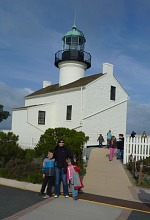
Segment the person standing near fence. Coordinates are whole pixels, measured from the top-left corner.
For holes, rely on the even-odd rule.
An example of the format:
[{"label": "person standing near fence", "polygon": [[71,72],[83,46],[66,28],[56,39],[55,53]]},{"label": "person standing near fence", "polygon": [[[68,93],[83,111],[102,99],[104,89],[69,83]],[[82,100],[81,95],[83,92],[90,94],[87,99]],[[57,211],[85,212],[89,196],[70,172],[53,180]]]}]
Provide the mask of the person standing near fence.
[{"label": "person standing near fence", "polygon": [[110,154],[109,161],[112,161],[114,156],[114,154],[116,147],[116,140],[115,136],[112,136],[110,143]]},{"label": "person standing near fence", "polygon": [[123,159],[124,145],[124,139],[123,134],[119,134],[119,139],[117,141],[117,159]]},{"label": "person standing near fence", "polygon": [[143,132],[141,137],[142,141],[143,139],[145,144],[145,140],[147,137],[147,135],[145,131],[143,131]]},{"label": "person standing near fence", "polygon": [[133,130],[130,136],[130,137],[134,138],[136,134]]}]

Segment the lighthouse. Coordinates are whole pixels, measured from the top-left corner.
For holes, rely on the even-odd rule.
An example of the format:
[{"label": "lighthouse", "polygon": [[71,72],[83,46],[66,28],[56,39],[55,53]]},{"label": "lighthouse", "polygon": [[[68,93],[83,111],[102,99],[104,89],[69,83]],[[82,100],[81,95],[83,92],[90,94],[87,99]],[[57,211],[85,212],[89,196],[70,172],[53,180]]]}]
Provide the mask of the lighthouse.
[{"label": "lighthouse", "polygon": [[55,54],[55,65],[59,70],[59,82],[55,84],[51,84],[47,81],[44,81],[44,87],[32,93],[25,97],[25,106],[23,107],[13,109],[12,118],[12,132],[19,136],[19,145],[24,148],[35,147],[43,134],[47,129],[66,128],[84,132],[89,139],[87,146],[97,146],[97,138],[100,132],[104,135],[104,139],[108,138],[105,136],[110,128],[115,136],[121,133],[125,135],[126,133],[126,120],[128,95],[113,74],[113,65],[107,63],[103,64],[103,69],[102,73],[92,74],[94,75],[85,76],[86,70],[91,67],[91,55],[84,50],[86,41],[84,34],[73,25],[70,31],[67,32],[62,38],[62,49]]},{"label": "lighthouse", "polygon": [[69,31],[63,36],[62,41],[62,50],[59,50],[55,55],[55,66],[60,69],[59,70],[59,86],[62,86],[73,82],[79,79],[84,77],[86,69],[90,68],[91,66],[91,54],[85,51],[84,50],[86,40],[83,33],[75,27],[77,25],[73,25],[71,30]]}]

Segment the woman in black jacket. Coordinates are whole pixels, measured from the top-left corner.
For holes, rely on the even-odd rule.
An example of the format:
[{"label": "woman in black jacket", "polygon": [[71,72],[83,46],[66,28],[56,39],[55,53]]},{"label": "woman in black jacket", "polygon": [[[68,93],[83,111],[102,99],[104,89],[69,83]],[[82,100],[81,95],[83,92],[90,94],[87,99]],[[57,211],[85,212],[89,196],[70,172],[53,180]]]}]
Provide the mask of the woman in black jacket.
[{"label": "woman in black jacket", "polygon": [[58,142],[58,144],[55,149],[54,151],[55,165],[55,193],[54,197],[57,199],[60,193],[60,183],[62,180],[63,184],[63,193],[65,197],[65,198],[69,198],[68,187],[66,175],[67,167],[66,159],[68,158],[73,159],[72,153],[71,153],[70,149],[64,146],[64,140],[62,139],[61,138]]}]

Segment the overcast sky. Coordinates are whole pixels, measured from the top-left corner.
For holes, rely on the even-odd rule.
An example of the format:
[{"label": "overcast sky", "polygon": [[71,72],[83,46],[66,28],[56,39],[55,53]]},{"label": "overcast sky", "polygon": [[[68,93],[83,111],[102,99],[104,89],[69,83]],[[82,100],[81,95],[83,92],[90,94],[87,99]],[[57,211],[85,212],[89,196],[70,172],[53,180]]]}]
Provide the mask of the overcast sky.
[{"label": "overcast sky", "polygon": [[[114,75],[119,81],[127,92],[130,98],[128,103],[127,126],[127,134],[134,130],[137,134],[141,134],[144,130],[150,135],[150,0],[55,0],[0,0],[0,104],[4,104],[4,109],[11,112],[12,108],[24,106],[24,96],[42,87],[42,80],[50,80],[53,84],[58,83],[59,69],[54,66],[54,58],[56,51],[61,50],[62,42],[62,38],[67,31],[69,31],[74,23],[75,11],[76,13],[76,27],[84,33],[86,40],[85,50],[91,54],[92,58],[92,67],[86,72],[86,76],[102,72],[102,64],[107,62],[114,65]],[[0,124],[0,128],[10,128],[11,124],[11,116]]]}]

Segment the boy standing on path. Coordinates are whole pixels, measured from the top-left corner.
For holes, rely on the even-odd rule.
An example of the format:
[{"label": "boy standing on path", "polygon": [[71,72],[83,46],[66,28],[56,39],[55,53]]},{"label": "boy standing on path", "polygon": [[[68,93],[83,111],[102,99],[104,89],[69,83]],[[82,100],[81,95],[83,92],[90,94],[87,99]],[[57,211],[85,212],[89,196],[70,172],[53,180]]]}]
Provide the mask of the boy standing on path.
[{"label": "boy standing on path", "polygon": [[[48,156],[44,159],[43,164],[42,170],[43,174],[43,181],[41,189],[41,193],[43,196],[43,198],[49,198],[52,194],[52,187],[54,184],[54,165],[55,159],[53,157],[53,153],[54,152],[50,151],[48,152]],[[44,193],[46,186],[47,186],[47,191],[45,196]],[[47,185],[48,184],[48,187]]]}]

